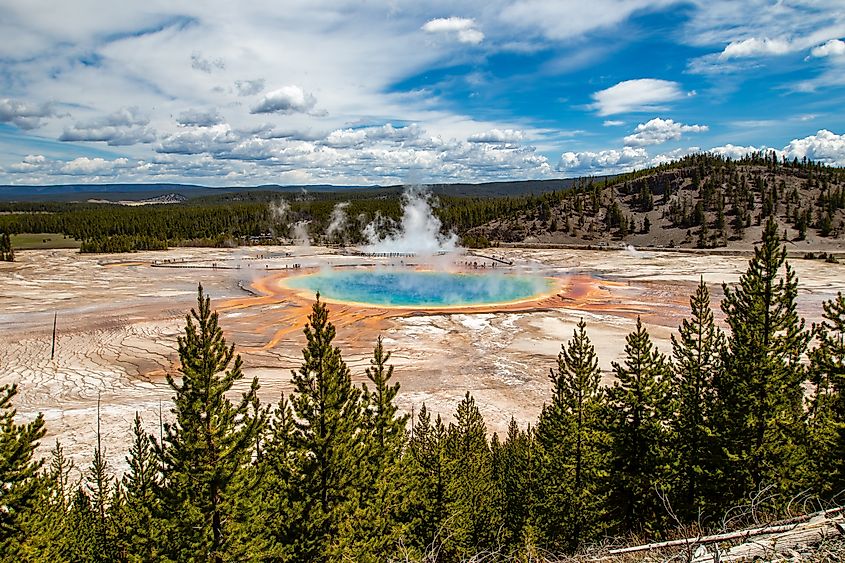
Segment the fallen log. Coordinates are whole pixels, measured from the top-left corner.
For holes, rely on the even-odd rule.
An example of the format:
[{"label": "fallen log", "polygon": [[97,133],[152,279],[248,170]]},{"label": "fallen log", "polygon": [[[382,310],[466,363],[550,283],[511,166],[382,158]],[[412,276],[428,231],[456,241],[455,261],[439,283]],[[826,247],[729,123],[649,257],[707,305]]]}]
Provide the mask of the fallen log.
[{"label": "fallen log", "polygon": [[693,546],[735,540],[744,540],[751,537],[768,534],[774,534],[791,531],[799,524],[819,517],[826,518],[845,511],[845,505],[835,508],[777,522],[765,526],[717,534],[665,541],[609,550],[609,555],[619,555],[672,547]]}]

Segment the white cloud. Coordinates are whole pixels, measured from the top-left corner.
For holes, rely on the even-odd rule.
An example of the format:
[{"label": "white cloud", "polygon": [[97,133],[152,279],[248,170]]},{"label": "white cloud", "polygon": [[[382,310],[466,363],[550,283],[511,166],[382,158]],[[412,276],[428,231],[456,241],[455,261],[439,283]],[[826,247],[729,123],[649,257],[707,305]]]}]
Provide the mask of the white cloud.
[{"label": "white cloud", "polygon": [[270,113],[292,114],[293,113],[307,113],[313,109],[316,104],[316,100],[314,96],[306,92],[298,86],[294,85],[290,85],[270,92],[264,95],[256,105],[251,108],[251,113],[255,114]]},{"label": "white cloud", "polygon": [[221,59],[210,60],[205,58],[199,53],[196,52],[191,54],[191,67],[196,70],[210,74],[216,70],[225,70],[226,66],[224,61]]},{"label": "white cloud", "polygon": [[187,154],[217,153],[228,149],[240,140],[228,124],[220,124],[211,127],[191,128],[186,128],[164,138],[155,150],[160,153]]},{"label": "white cloud", "polygon": [[682,92],[678,83],[671,81],[647,78],[623,81],[607,89],[596,92],[592,95],[594,102],[590,107],[596,110],[600,116],[605,116],[623,113],[660,110],[662,104],[682,98],[686,94]]},{"label": "white cloud", "polygon": [[573,152],[564,152],[561,156],[557,169],[562,172],[595,175],[611,174],[647,167],[650,159],[646,150],[642,148],[625,147],[620,150],[615,149],[603,150],[595,152],[591,151]]},{"label": "white cloud", "polygon": [[625,122],[621,120],[606,120],[602,123],[604,127],[612,127],[621,126],[625,124]]},{"label": "white cloud", "polygon": [[765,147],[743,146],[734,145],[729,143],[729,144],[724,145],[711,148],[706,152],[708,152],[735,160],[737,160],[749,155],[765,149]]},{"label": "white cloud", "polygon": [[235,81],[235,87],[239,96],[248,96],[260,93],[265,88],[265,81],[262,79],[255,79],[251,80],[239,80]]},{"label": "white cloud", "polygon": [[125,158],[120,158],[110,161],[99,157],[95,158],[81,157],[73,160],[62,166],[60,170],[63,174],[72,175],[112,175],[117,173],[120,169],[129,166],[129,161]]},{"label": "white cloud", "polygon": [[538,30],[547,37],[554,40],[569,40],[596,30],[612,28],[624,22],[635,13],[657,10],[679,3],[679,0],[592,0],[588,2],[555,0],[518,0],[504,7],[501,13],[501,19],[509,25],[515,25],[534,32]]},{"label": "white cloud", "polygon": [[781,55],[786,54],[796,49],[788,40],[782,39],[771,39],[767,38],[759,39],[755,37],[746,39],[739,41],[734,41],[727,45],[719,56],[720,59],[727,60],[733,58],[741,58],[771,55]]},{"label": "white cloud", "polygon": [[839,135],[824,129],[813,135],[800,139],[793,139],[782,151],[788,159],[796,158],[801,159],[805,157],[812,160],[835,166],[845,166],[845,135]]},{"label": "white cloud", "polygon": [[526,136],[524,131],[512,129],[492,129],[482,133],[473,134],[468,137],[468,142],[479,143],[506,144],[512,144],[522,142]]},{"label": "white cloud", "polygon": [[624,138],[624,144],[627,146],[644,146],[661,144],[670,140],[679,140],[683,133],[696,133],[709,131],[709,127],[705,125],[688,125],[676,122],[670,119],[655,118],[645,123],[641,123],[635,128],[634,133]]},{"label": "white cloud", "polygon": [[340,129],[330,132],[322,143],[330,146],[340,148],[348,148],[357,147],[381,141],[387,141],[398,143],[418,140],[424,135],[417,123],[402,127],[396,127],[388,123],[382,126]]},{"label": "white cloud", "polygon": [[458,17],[450,17],[446,18],[438,18],[430,20],[420,28],[427,33],[455,33],[459,42],[470,44],[478,44],[482,42],[485,36],[477,27],[474,19]]},{"label": "white cloud", "polygon": [[838,57],[845,56],[845,41],[838,39],[832,39],[823,44],[815,47],[811,51],[811,56],[818,58],[831,57]]},{"label": "white cloud", "polygon": [[8,98],[0,99],[0,123],[10,123],[22,129],[33,129],[42,126],[42,118],[48,117],[54,115],[51,105],[47,103],[35,104],[27,102],[23,102]]},{"label": "white cloud", "polygon": [[69,142],[87,141],[92,142],[105,142],[111,146],[124,146],[142,143],[150,143],[156,140],[156,133],[149,125],[149,118],[136,107],[121,109],[110,114],[87,121],[79,122],[72,126],[65,129],[58,140]]},{"label": "white cloud", "polygon": [[220,124],[224,121],[223,118],[216,109],[202,110],[189,109],[180,113],[176,120],[179,125],[186,126],[209,127]]}]

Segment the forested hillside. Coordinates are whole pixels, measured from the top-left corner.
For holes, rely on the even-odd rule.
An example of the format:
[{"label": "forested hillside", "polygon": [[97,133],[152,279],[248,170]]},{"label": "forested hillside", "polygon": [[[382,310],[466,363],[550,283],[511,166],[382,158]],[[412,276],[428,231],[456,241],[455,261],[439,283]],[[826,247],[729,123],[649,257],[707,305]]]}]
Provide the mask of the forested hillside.
[{"label": "forested hillside", "polygon": [[[765,217],[774,216],[785,239],[811,251],[835,243],[845,231],[845,169],[828,167],[812,162],[780,161],[773,155],[759,153],[737,161],[710,154],[692,155],[667,165],[610,178],[549,181],[542,184],[543,194],[501,196],[505,183],[490,184],[491,195],[446,195],[463,192],[461,187],[435,186],[435,211],[446,231],[458,233],[466,246],[485,246],[502,242],[589,244],[629,243],[639,246],[707,248],[750,245],[759,240]],[[83,241],[81,252],[121,252],[162,249],[171,246],[223,246],[277,243],[292,236],[296,226],[314,242],[356,245],[365,241],[364,228],[371,224],[384,233],[401,214],[402,190],[397,187],[286,194],[271,191],[223,192],[175,204],[132,207],[110,204],[42,202],[0,203],[0,233],[57,233]],[[329,230],[337,209],[343,209],[343,227]],[[525,194],[523,183],[514,183],[515,192]]]},{"label": "forested hillside", "polygon": [[613,365],[615,384],[602,388],[589,326],[582,321],[550,370],[550,394],[536,424],[520,429],[514,421],[505,436],[489,435],[475,399],[467,393],[449,424],[420,407],[413,420],[398,412],[390,355],[378,339],[362,388],[353,385],[325,305],[318,297],[305,328],[302,366],[291,375],[294,391],[271,406],[259,403],[257,378],[246,383],[234,346],[227,343],[202,287],[178,344],[181,369],[167,376],[173,395],[168,421],[150,435],[137,417],[127,447],[128,470],[119,478],[105,462],[98,443],[78,483],[59,443],[44,464],[33,460],[34,449],[45,433],[43,418],[21,425],[14,419],[15,386],[0,388],[0,559],[6,561],[378,561],[547,560],[631,538],[650,539],[673,536],[682,525],[687,533],[719,530],[841,502],[845,472],[845,295],[824,304],[824,323],[808,328],[794,309],[799,281],[787,263],[775,221],[768,219],[761,243],[737,285],[723,288],[727,333],[715,326],[708,288],[702,282],[690,299],[690,314],[673,338],[671,358],[657,351],[641,322],[627,338],[623,360]]},{"label": "forested hillside", "polygon": [[493,241],[523,241],[590,244],[624,241],[640,246],[670,246],[708,248],[730,246],[759,240],[762,224],[769,215],[775,218],[791,242],[805,241],[809,238],[834,240],[841,237],[845,228],[845,170],[807,161],[778,160],[774,154],[757,153],[737,161],[710,154],[690,155],[670,164],[601,181],[582,179],[570,191],[541,195],[532,207],[521,213],[499,217],[479,227],[469,229],[468,236]]}]

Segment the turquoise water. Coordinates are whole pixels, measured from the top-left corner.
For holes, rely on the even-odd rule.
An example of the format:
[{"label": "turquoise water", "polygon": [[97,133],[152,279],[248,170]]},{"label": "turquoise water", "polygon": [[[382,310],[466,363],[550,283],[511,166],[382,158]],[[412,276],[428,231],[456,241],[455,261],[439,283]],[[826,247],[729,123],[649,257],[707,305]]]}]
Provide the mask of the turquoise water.
[{"label": "turquoise water", "polygon": [[290,288],[309,291],[330,299],[388,306],[415,307],[444,307],[477,305],[524,300],[549,291],[553,286],[553,281],[543,277],[492,273],[478,274],[454,274],[439,272],[343,270],[332,270],[311,275],[298,276],[285,280],[285,285]]}]

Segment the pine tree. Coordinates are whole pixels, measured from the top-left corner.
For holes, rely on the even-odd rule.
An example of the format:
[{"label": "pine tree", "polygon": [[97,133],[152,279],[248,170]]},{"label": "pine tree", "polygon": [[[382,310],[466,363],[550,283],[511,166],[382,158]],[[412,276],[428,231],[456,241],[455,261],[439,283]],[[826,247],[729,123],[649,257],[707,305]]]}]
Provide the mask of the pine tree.
[{"label": "pine tree", "polygon": [[299,538],[297,523],[302,521],[302,503],[295,486],[296,482],[297,454],[294,442],[295,427],[292,407],[283,393],[274,410],[266,438],[258,450],[257,463],[246,472],[246,493],[236,515],[239,522],[240,543],[250,558],[263,561],[289,561],[293,559],[294,547]]},{"label": "pine tree", "polygon": [[412,516],[409,529],[411,545],[419,551],[428,553],[439,551],[442,527],[446,517],[446,491],[447,472],[445,452],[447,430],[439,414],[432,424],[430,414],[423,403],[413,425],[407,453],[403,458],[411,488]]},{"label": "pine tree", "polygon": [[612,363],[617,380],[609,392],[609,405],[613,416],[609,429],[612,439],[612,487],[610,505],[623,531],[655,533],[662,529],[666,515],[658,494],[667,488],[668,459],[666,453],[669,418],[672,408],[669,392],[669,370],[665,356],[655,348],[647,331],[638,317],[635,331],[627,335],[624,364]]},{"label": "pine tree", "polygon": [[445,449],[447,478],[445,490],[446,506],[446,517],[443,527],[442,537],[446,553],[457,559],[467,558],[491,548],[495,542],[496,535],[501,524],[496,510],[498,493],[493,479],[491,453],[486,439],[486,426],[473,398],[468,392],[457,408],[456,422],[449,425]]},{"label": "pine tree", "polygon": [[307,342],[303,352],[303,363],[298,371],[293,372],[294,395],[291,400],[294,416],[297,469],[297,494],[302,497],[303,511],[299,526],[296,559],[319,561],[335,556],[333,541],[337,536],[341,525],[358,508],[359,492],[362,482],[361,465],[367,451],[362,433],[362,416],[359,389],[353,387],[349,370],[342,358],[340,350],[332,345],[336,332],[334,327],[328,320],[328,309],[319,299],[319,293],[304,330]]},{"label": "pine tree", "polygon": [[761,246],[755,248],[754,256],[736,288],[723,284],[725,296],[722,305],[730,331],[722,357],[723,370],[715,382],[717,401],[716,423],[723,452],[721,490],[724,501],[729,503],[743,499],[763,486],[774,485],[779,493],[786,495],[795,492],[802,475],[799,443],[803,442],[803,383],[805,376],[800,361],[810,337],[796,311],[797,277],[785,259],[786,251],[780,244],[776,222],[770,217],[766,223]]},{"label": "pine tree", "polygon": [[98,397],[97,406],[97,444],[94,450],[92,462],[87,472],[86,495],[89,499],[93,515],[93,523],[95,543],[95,558],[99,561],[111,561],[115,559],[116,555],[110,531],[109,500],[112,494],[112,488],[111,484],[113,477],[109,472],[109,468],[102,448],[100,426],[100,400]]},{"label": "pine tree", "polygon": [[174,391],[173,423],[165,423],[163,442],[155,447],[161,460],[163,473],[163,489],[168,521],[168,547],[174,559],[217,562],[222,561],[230,540],[227,528],[228,516],[234,502],[230,487],[248,462],[265,417],[257,396],[259,386],[256,378],[235,405],[225,395],[243,377],[241,356],[234,356],[234,345],[227,346],[216,312],[211,312],[210,299],[204,295],[201,284],[198,289],[198,305],[186,318],[185,335],[178,338],[181,378],[179,382],[168,373],[167,382]]},{"label": "pine tree", "polygon": [[340,541],[346,558],[359,561],[367,559],[382,561],[395,554],[398,545],[406,534],[409,519],[408,484],[404,478],[401,458],[408,415],[399,415],[395,400],[400,387],[399,383],[390,384],[393,374],[393,366],[388,364],[390,353],[384,350],[381,336],[379,336],[365,376],[375,386],[371,391],[365,383],[362,388],[363,430],[366,449],[362,466],[363,478],[359,492],[360,498],[356,512],[346,524]]},{"label": "pine tree", "polygon": [[574,552],[588,540],[601,537],[606,528],[607,516],[605,512],[608,437],[600,423],[604,398],[599,386],[601,375],[594,347],[586,333],[586,323],[581,319],[571,339],[558,355],[557,369],[550,372],[553,389],[552,403],[543,407],[537,429],[540,494],[536,511],[540,531],[550,549]]},{"label": "pine tree", "polygon": [[511,418],[505,440],[500,446],[496,435],[491,443],[491,453],[494,477],[500,493],[500,519],[503,524],[503,536],[500,542],[511,552],[530,548],[536,534],[533,529],[532,518],[536,502],[535,495],[537,486],[534,432],[530,426],[527,430],[520,430],[515,419]]},{"label": "pine tree", "polygon": [[810,379],[814,388],[809,410],[810,444],[814,455],[808,456],[812,466],[810,487],[813,491],[828,497],[840,494],[845,488],[845,297],[840,291],[835,298],[823,304],[825,320],[813,328],[817,344],[810,354]]},{"label": "pine tree", "polygon": [[17,551],[13,550],[5,551],[6,557],[0,556],[0,561],[30,562],[53,561],[67,561],[64,555],[66,537],[72,532],[68,530],[68,511],[71,494],[70,478],[74,470],[74,463],[65,456],[62,448],[58,441],[50,452],[49,462],[38,478],[38,492],[34,503],[34,510],[30,512],[24,524],[23,536],[20,547]]},{"label": "pine tree", "polygon": [[16,411],[12,405],[12,400],[17,393],[17,385],[0,385],[0,553],[13,553],[24,539],[22,535],[21,521],[28,517],[38,493],[38,483],[37,474],[43,462],[33,460],[33,454],[45,432],[43,418],[40,413],[32,422],[18,425],[15,421]]},{"label": "pine tree", "polygon": [[672,455],[675,465],[676,509],[680,517],[688,521],[694,520],[707,501],[717,491],[714,487],[716,446],[712,419],[715,396],[713,381],[721,368],[720,354],[724,344],[724,336],[715,324],[710,304],[710,293],[702,277],[695,292],[690,299],[691,318],[683,320],[677,337],[672,334],[673,360],[673,391],[677,398],[678,413],[672,419],[673,440]]},{"label": "pine tree", "polygon": [[128,534],[120,538],[122,549],[128,556],[128,560],[140,562],[158,560],[161,556],[159,548],[160,540],[159,536],[161,507],[160,502],[160,480],[159,465],[149,435],[144,431],[140,415],[136,412],[132,429],[133,441],[126,459],[128,468],[122,479],[122,488],[125,502],[124,511],[125,524]]}]

